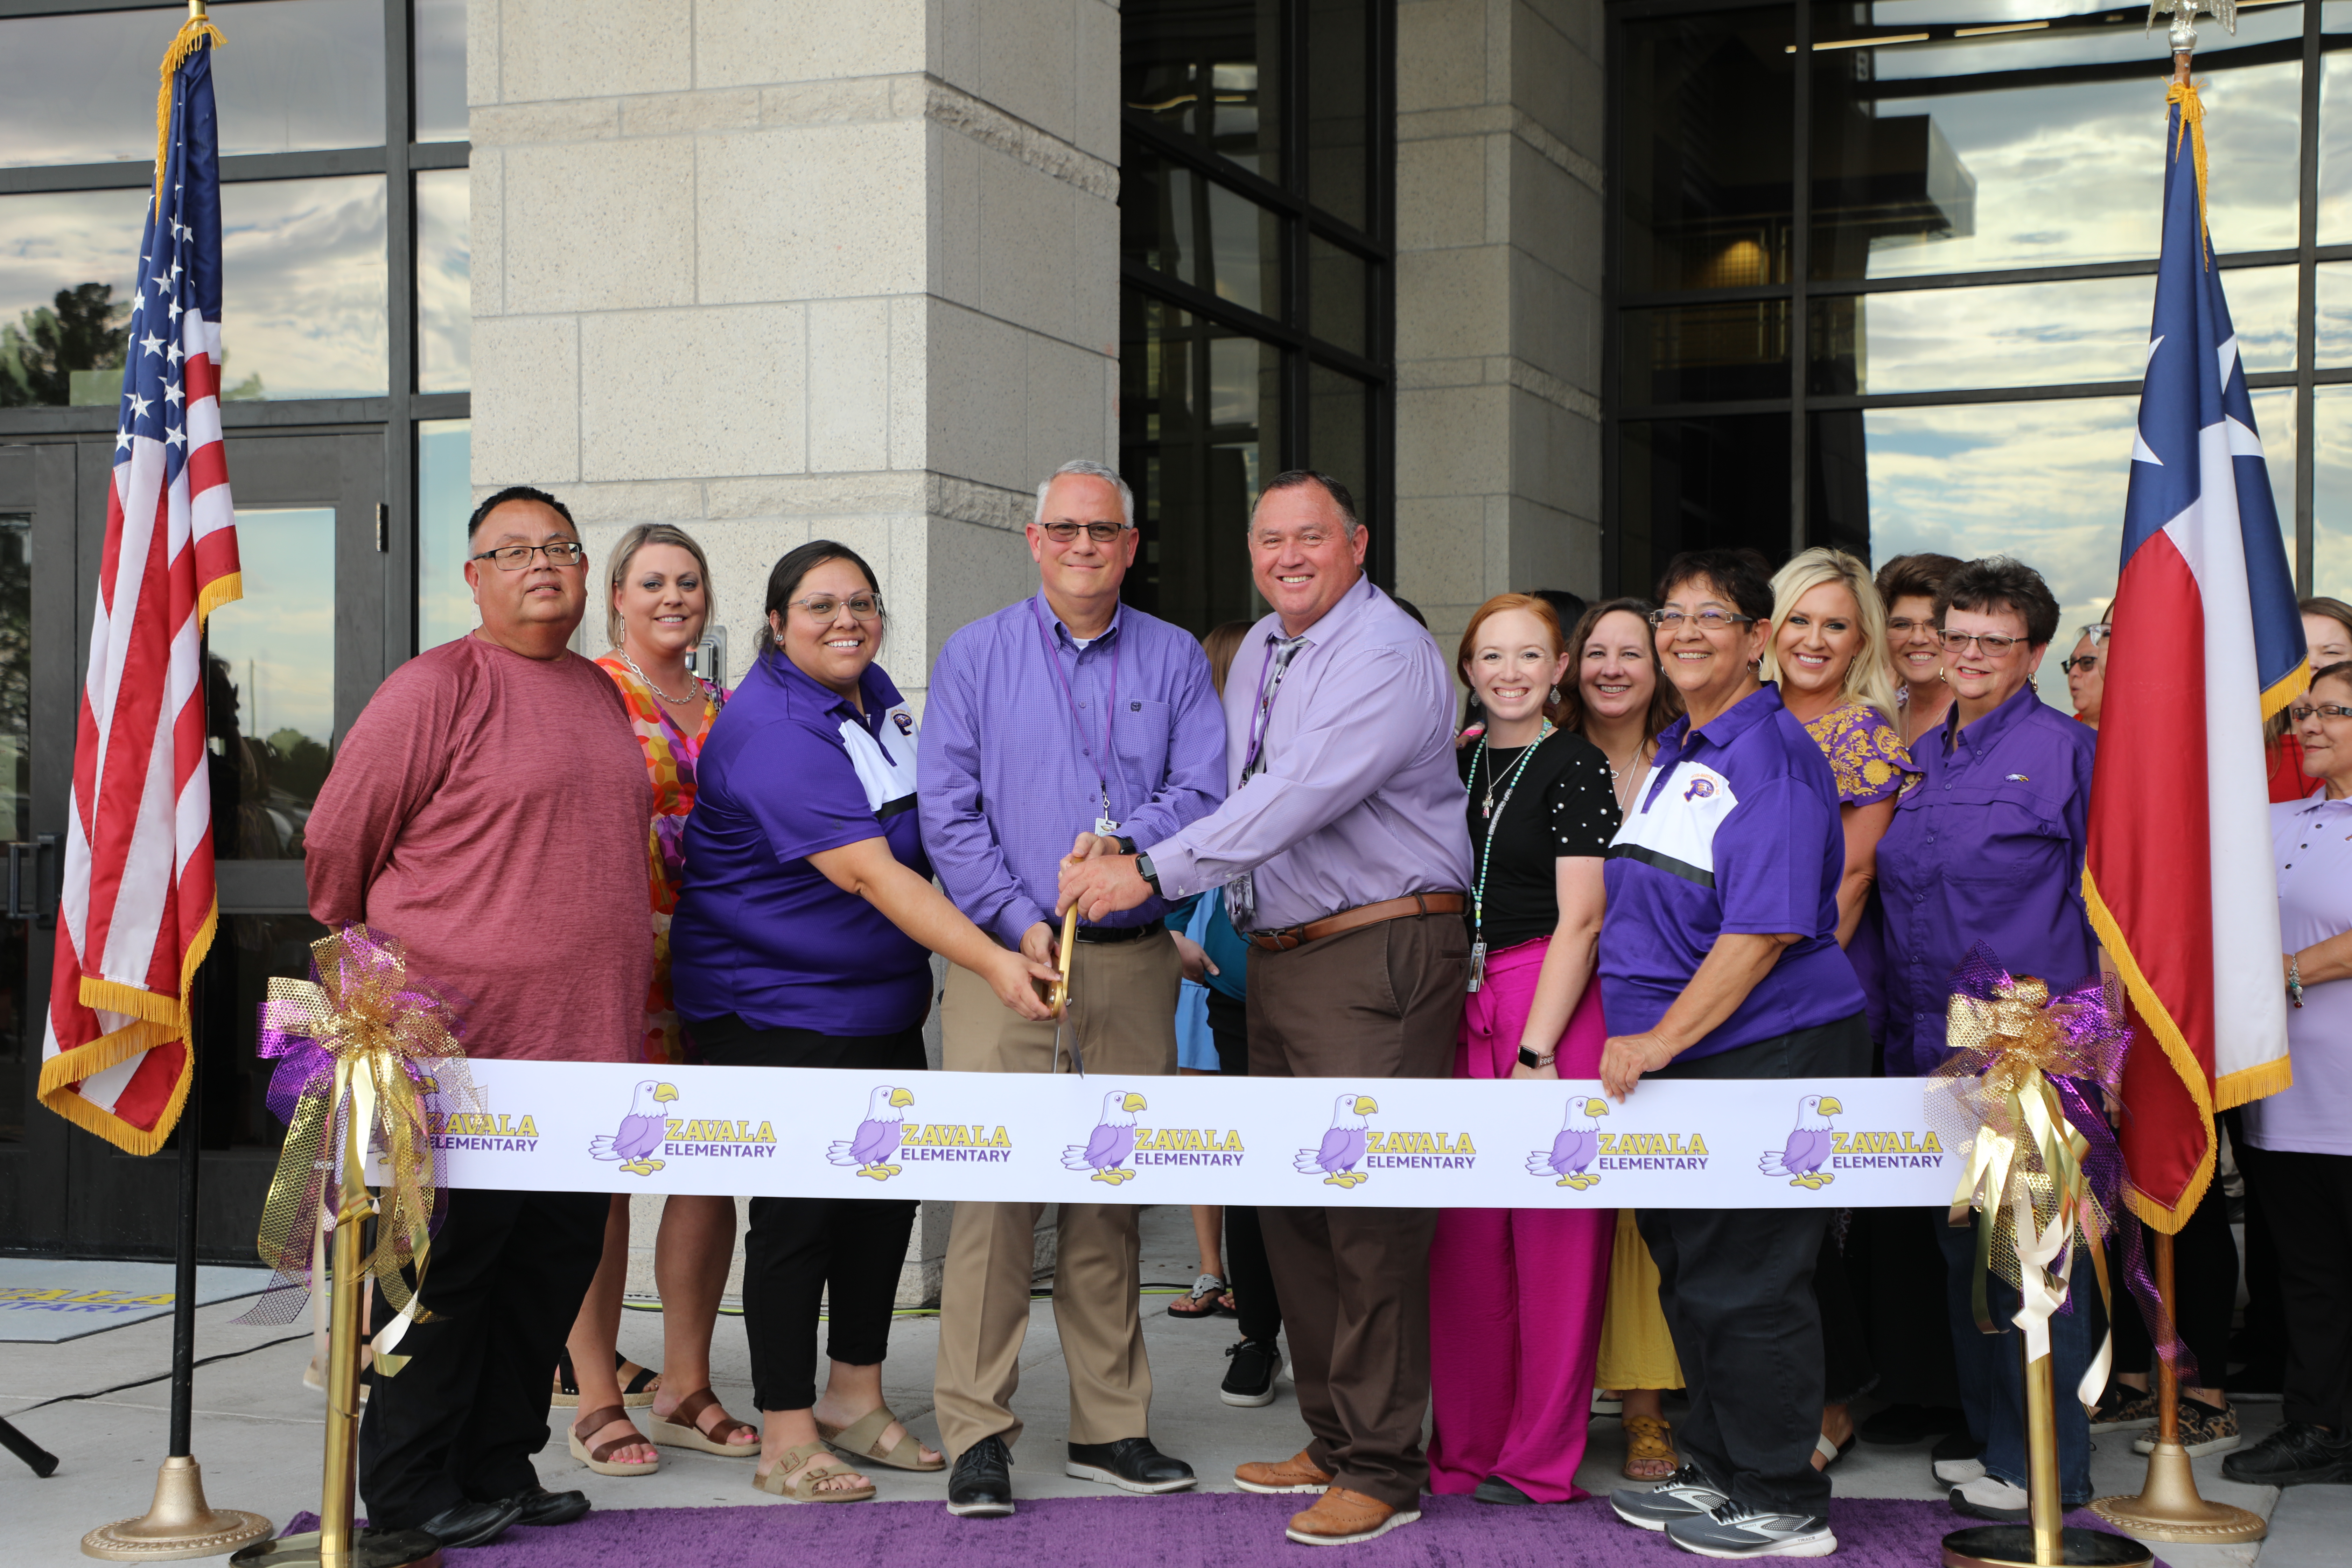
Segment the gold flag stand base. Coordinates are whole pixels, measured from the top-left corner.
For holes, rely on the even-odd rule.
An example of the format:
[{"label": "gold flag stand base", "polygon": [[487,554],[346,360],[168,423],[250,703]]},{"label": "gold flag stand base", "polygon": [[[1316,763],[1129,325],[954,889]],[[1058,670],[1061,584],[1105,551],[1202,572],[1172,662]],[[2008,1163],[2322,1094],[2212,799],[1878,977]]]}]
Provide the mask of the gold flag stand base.
[{"label": "gold flag stand base", "polygon": [[262,1516],[238,1510],[213,1510],[205,1500],[198,1461],[184,1456],[165,1459],[159,1473],[152,1505],[146,1515],[95,1528],[85,1535],[80,1545],[84,1555],[103,1560],[136,1562],[205,1557],[226,1553],[268,1534],[271,1523]]},{"label": "gold flag stand base", "polygon": [[[1941,1540],[1943,1568],[2146,1568],[2155,1561],[2149,1550],[2133,1539],[2088,1529],[2063,1527],[2054,1413],[2054,1375],[2051,1355],[2024,1359],[2030,1523],[1982,1525],[1953,1532]],[[2026,1349],[2024,1335],[2020,1336],[2021,1355]]]}]

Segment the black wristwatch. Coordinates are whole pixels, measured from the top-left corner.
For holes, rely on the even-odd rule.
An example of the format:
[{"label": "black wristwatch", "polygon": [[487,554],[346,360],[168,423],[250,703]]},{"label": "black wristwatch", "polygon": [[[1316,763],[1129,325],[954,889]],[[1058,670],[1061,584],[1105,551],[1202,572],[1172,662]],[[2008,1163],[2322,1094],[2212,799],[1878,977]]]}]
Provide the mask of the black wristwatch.
[{"label": "black wristwatch", "polygon": [[1149,885],[1155,895],[1165,897],[1149,854],[1137,853],[1135,857],[1135,866],[1139,874]]},{"label": "black wristwatch", "polygon": [[1556,1058],[1540,1056],[1522,1045],[1517,1051],[1517,1060],[1521,1066],[1538,1069]]},{"label": "black wristwatch", "polygon": [[1132,837],[1121,836],[1113,839],[1122,855],[1134,856],[1139,854],[1138,845]]}]

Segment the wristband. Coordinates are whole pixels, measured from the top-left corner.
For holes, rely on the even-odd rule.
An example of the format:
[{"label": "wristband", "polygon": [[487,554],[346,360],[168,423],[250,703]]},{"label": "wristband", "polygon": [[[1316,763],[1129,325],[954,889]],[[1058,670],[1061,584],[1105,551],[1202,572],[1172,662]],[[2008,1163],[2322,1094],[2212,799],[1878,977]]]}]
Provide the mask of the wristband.
[{"label": "wristband", "polygon": [[1135,856],[1135,866],[1139,874],[1150,888],[1154,895],[1165,897],[1149,855],[1139,853]]}]

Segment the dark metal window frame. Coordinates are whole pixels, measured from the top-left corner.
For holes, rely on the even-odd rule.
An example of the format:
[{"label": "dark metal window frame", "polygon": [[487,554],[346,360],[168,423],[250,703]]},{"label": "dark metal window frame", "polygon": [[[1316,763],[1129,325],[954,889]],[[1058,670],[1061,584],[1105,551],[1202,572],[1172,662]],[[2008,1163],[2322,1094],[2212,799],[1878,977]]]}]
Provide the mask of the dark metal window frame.
[{"label": "dark metal window frame", "polygon": [[[1283,417],[1270,473],[1314,463],[1307,387],[1311,365],[1320,363],[1367,383],[1364,489],[1358,506],[1373,536],[1366,569],[1383,588],[1394,586],[1393,364],[1394,283],[1395,7],[1382,0],[1367,0],[1367,229],[1359,229],[1313,204],[1305,178],[1309,61],[1304,5],[1286,0],[1281,20],[1282,181],[1271,181],[1214,153],[1196,138],[1180,137],[1122,104],[1122,142],[1238,192],[1286,219],[1280,317],[1247,310],[1187,282],[1121,257],[1120,285],[1282,350]],[[1368,263],[1370,282],[1365,355],[1356,353],[1308,332],[1308,237],[1333,243]]]},{"label": "dark metal window frame", "polygon": [[[1783,284],[1704,290],[1628,289],[1622,271],[1622,98],[1606,118],[1611,196],[1604,208],[1603,467],[1603,575],[1612,591],[1643,592],[1647,584],[1622,583],[1622,425],[1656,420],[1756,414],[1789,416],[1791,552],[1808,543],[1809,412],[1946,406],[2137,395],[2138,380],[1839,395],[1808,392],[1806,338],[1811,300],[1878,293],[2156,275],[2158,258],[1967,271],[1872,279],[1816,279],[1810,277],[1811,223],[1811,115],[1813,5],[1811,0],[1611,0],[1607,23],[1607,69],[1613,97],[1626,91],[1624,25],[1675,16],[1770,10],[1790,13],[1793,55],[1790,282]],[[2317,244],[2320,64],[2323,52],[2352,48],[2352,35],[2322,35],[2324,0],[2304,0],[2302,37],[2231,51],[2234,65],[2301,60],[2297,246],[2216,256],[2221,268],[2292,265],[2297,268],[2296,363],[2292,371],[2247,374],[2250,390],[2294,389],[2294,475],[2292,500],[2297,593],[2312,592],[2315,539],[2315,387],[2352,384],[2352,365],[2316,366],[2315,268],[2322,262],[2352,261],[2352,245]],[[1790,311],[1790,390],[1786,397],[1628,405],[1619,395],[1622,363],[1620,331],[1627,312],[1646,307],[1784,300]],[[1990,86],[2156,78],[2161,60],[1986,73],[1946,90],[1976,90]],[[2121,11],[2063,19],[2068,28],[2111,25]],[[1890,33],[1948,32],[1941,24],[1889,29]],[[1918,84],[1905,82],[1906,95],[1920,95]]]},{"label": "dark metal window frame", "polygon": [[[386,184],[387,394],[382,396],[227,403],[220,410],[225,430],[280,432],[381,429],[387,443],[384,500],[389,517],[408,521],[389,538],[395,597],[405,597],[407,612],[392,622],[410,655],[415,651],[417,440],[420,423],[470,417],[470,393],[417,393],[417,229],[413,175],[424,171],[467,168],[471,150],[466,142],[415,142],[412,69],[415,39],[411,0],[380,0],[384,26],[385,113],[383,142],[372,146],[222,157],[223,184],[380,174]],[[0,169],[0,195],[144,187],[153,178],[151,162],[130,161]],[[116,428],[116,411],[105,405],[0,409],[0,440],[37,440],[100,435]],[[110,12],[164,11],[152,0],[0,0],[0,20]],[[215,0],[213,13],[233,37],[238,0]],[[158,30],[158,58],[167,37]]]}]

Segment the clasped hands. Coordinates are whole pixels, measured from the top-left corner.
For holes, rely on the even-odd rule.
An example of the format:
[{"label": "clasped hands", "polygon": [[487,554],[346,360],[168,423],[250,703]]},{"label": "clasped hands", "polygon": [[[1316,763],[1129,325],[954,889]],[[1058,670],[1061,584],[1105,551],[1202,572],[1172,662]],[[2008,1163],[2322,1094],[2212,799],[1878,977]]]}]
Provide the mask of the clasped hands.
[{"label": "clasped hands", "polygon": [[1121,853],[1118,840],[1084,832],[1076,836],[1072,852],[1060,862],[1056,917],[1076,904],[1083,920],[1096,923],[1108,914],[1135,908],[1152,896],[1152,889],[1136,869],[1137,856]]}]

